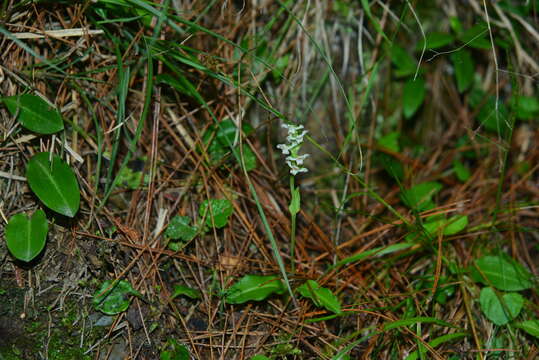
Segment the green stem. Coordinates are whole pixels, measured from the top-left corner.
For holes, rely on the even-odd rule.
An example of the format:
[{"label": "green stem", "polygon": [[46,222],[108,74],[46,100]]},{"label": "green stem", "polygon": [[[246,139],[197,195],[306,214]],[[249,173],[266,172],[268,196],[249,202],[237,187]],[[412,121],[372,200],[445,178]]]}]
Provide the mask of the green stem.
[{"label": "green stem", "polygon": [[[296,237],[295,239],[296,227],[296,218],[297,212],[292,210],[291,211],[291,230],[290,234],[291,238],[291,247],[290,252],[291,264],[292,274],[296,273],[295,272],[295,243]],[[291,194],[294,194],[295,190],[294,186],[294,181],[295,177],[294,176],[290,176],[290,184]]]}]

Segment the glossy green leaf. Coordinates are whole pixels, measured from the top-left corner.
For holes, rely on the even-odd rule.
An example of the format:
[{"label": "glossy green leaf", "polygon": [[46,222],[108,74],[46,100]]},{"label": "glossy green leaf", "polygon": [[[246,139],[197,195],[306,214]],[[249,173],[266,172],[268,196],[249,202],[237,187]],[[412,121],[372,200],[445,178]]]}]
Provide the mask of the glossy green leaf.
[{"label": "glossy green leaf", "polygon": [[482,311],[490,321],[497,325],[505,325],[517,316],[520,312],[524,303],[524,299],[519,293],[507,293],[501,296],[501,302],[493,288],[486,287],[481,290],[479,301]]},{"label": "glossy green leaf", "polygon": [[395,73],[397,77],[404,77],[409,76],[415,74],[417,66],[417,61],[411,56],[402,48],[396,45],[393,45],[390,50],[391,60],[396,68]]},{"label": "glossy green leaf", "polygon": [[463,48],[462,50],[452,53],[450,57],[454,67],[458,91],[462,93],[468,89],[473,83],[475,66],[471,55],[469,51]]},{"label": "glossy green leaf", "polygon": [[225,291],[225,301],[230,304],[240,304],[249,301],[261,301],[273,294],[282,294],[287,290],[280,279],[274,275],[267,276],[245,275],[245,276]]},{"label": "glossy green leaf", "polygon": [[133,288],[129,282],[124,280],[116,281],[106,280],[101,287],[94,295],[93,300],[93,304],[96,310],[98,310],[108,315],[115,315],[124,311],[130,306],[130,295],[142,297],[140,293]]},{"label": "glossy green leaf", "polygon": [[179,296],[186,296],[192,299],[199,299],[201,296],[199,291],[195,289],[186,286],[178,285],[174,285],[173,294],[172,292],[171,299],[173,299]]},{"label": "glossy green leaf", "polygon": [[42,252],[45,246],[48,229],[48,223],[45,214],[42,210],[37,210],[30,218],[23,214],[18,214],[11,217],[5,229],[6,240],[8,249],[14,257],[25,262],[29,262]]},{"label": "glossy green leaf", "polygon": [[[474,276],[476,280],[488,285],[504,291],[518,291],[528,289],[532,287],[531,275],[524,267],[512,259],[506,256],[484,256],[475,262],[481,273]],[[484,275],[488,281],[483,278]]]},{"label": "glossy green leaf", "polygon": [[191,241],[197,234],[197,228],[189,225],[191,220],[189,217],[176,215],[171,219],[169,224],[166,230],[166,236],[172,239],[176,240]]},{"label": "glossy green leaf", "polygon": [[178,343],[178,341],[174,339],[168,339],[166,346],[166,349],[163,350],[160,355],[160,360],[190,360],[191,358],[190,354],[186,346],[182,344]]},{"label": "glossy green leaf", "polygon": [[458,179],[462,182],[466,182],[471,176],[469,169],[460,161],[458,160],[454,160],[453,163],[453,169]]},{"label": "glossy green leaf", "polygon": [[430,209],[434,207],[434,203],[432,201],[432,197],[442,189],[442,185],[437,182],[432,181],[418,184],[414,186],[409,189],[401,191],[400,197],[404,204],[410,208],[414,209],[417,211],[422,211]]},{"label": "glossy green leaf", "polygon": [[[454,37],[448,33],[437,32],[433,32],[426,35],[426,49],[437,49],[445,46],[450,44],[454,41]],[[425,43],[422,39],[417,46],[416,50],[422,50]]]},{"label": "glossy green leaf", "polygon": [[202,217],[206,217],[205,225],[212,227],[221,228],[225,226],[228,222],[229,217],[233,211],[233,205],[229,200],[225,199],[210,199],[209,201],[205,200],[201,205],[199,211],[199,215]]},{"label": "glossy green leaf", "polygon": [[25,94],[2,98],[2,100],[10,112],[13,116],[17,115],[17,120],[27,129],[40,134],[50,134],[58,132],[64,128],[63,121],[59,112],[38,96],[29,94]]},{"label": "glossy green leaf", "polygon": [[49,208],[63,215],[70,217],[74,217],[79,209],[80,195],[78,183],[74,174],[68,165],[61,158],[56,155],[52,155],[52,163],[50,160],[51,154],[47,152],[42,152],[33,156],[27,164],[26,175],[29,186],[39,199]]},{"label": "glossy green leaf", "polygon": [[332,312],[337,313],[337,314],[341,312],[341,304],[338,298],[332,293],[330,289],[322,287],[315,281],[311,280],[306,280],[308,281],[303,284],[297,289],[302,296],[311,299],[317,307],[323,307]]},{"label": "glossy green leaf", "polygon": [[539,338],[539,320],[535,319],[533,320],[529,320],[525,321],[515,324],[515,326],[525,331],[529,334],[537,338]]},{"label": "glossy green leaf", "polygon": [[417,111],[422,104],[425,98],[426,89],[425,88],[425,82],[421,77],[416,79],[410,79],[405,83],[403,91],[403,113],[406,118],[411,118]]}]

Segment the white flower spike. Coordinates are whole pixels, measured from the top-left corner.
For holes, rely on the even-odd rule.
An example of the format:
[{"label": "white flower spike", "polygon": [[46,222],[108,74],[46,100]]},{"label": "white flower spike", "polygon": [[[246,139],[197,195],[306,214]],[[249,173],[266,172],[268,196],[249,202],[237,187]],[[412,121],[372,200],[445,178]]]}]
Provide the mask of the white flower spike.
[{"label": "white flower spike", "polygon": [[308,168],[302,167],[304,161],[310,154],[299,155],[299,150],[303,141],[304,136],[309,132],[304,129],[303,125],[294,125],[282,124],[282,126],[288,130],[287,143],[277,145],[277,148],[281,150],[284,155],[288,155],[285,160],[287,164],[290,168],[290,174],[295,175],[302,172],[307,172]]}]

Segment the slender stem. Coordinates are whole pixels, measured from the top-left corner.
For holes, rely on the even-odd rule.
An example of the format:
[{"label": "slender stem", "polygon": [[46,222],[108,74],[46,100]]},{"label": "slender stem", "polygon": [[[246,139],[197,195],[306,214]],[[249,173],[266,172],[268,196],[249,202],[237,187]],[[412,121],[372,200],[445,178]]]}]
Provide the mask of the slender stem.
[{"label": "slender stem", "polygon": [[[295,239],[296,225],[296,214],[298,214],[294,211],[291,211],[291,233],[290,231],[291,241],[290,245],[291,247],[290,252],[291,264],[292,274],[296,273],[295,272],[295,243],[296,237]],[[291,194],[294,194],[295,189],[294,186],[294,181],[295,177],[294,176],[290,176],[290,186]]]}]

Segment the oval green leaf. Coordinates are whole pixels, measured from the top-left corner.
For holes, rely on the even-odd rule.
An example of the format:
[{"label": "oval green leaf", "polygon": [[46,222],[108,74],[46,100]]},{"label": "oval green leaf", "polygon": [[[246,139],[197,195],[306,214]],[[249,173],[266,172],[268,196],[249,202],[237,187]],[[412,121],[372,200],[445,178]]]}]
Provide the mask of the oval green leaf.
[{"label": "oval green leaf", "polygon": [[124,280],[116,281],[107,280],[102,285],[100,289],[94,294],[93,302],[94,308],[108,315],[115,315],[124,311],[129,307],[130,303],[129,295],[135,295],[141,297],[142,295],[133,288],[129,282]]},{"label": "oval green leaf", "polygon": [[480,297],[480,303],[482,311],[490,321],[497,325],[504,325],[519,315],[524,303],[524,299],[519,293],[508,293],[501,296],[501,302],[493,288],[487,287],[481,290]]},{"label": "oval green leaf", "polygon": [[226,291],[225,296],[225,301],[230,304],[240,304],[249,301],[259,301],[263,300],[272,294],[283,294],[286,290],[286,289],[280,279],[273,275],[268,276],[246,275]]},{"label": "oval green leaf", "polygon": [[426,182],[415,185],[408,189],[403,190],[400,195],[401,200],[403,201],[405,205],[417,211],[422,211],[430,209],[435,206],[432,201],[432,197],[442,189],[442,184],[433,181],[431,182]]},{"label": "oval green leaf", "polygon": [[529,334],[537,338],[539,338],[539,320],[535,319],[533,320],[529,320],[525,321],[515,324],[515,326],[524,330],[525,331]]},{"label": "oval green leaf", "polygon": [[2,100],[11,114],[17,116],[17,120],[27,129],[41,134],[50,134],[58,132],[64,128],[63,121],[59,112],[38,96],[29,94],[16,95],[18,96],[4,97]]},{"label": "oval green leaf", "polygon": [[16,258],[23,261],[28,262],[35,258],[45,248],[46,238],[48,231],[48,225],[45,213],[41,210],[37,210],[30,218],[21,213],[13,216],[9,221],[5,230],[7,246],[12,255]]},{"label": "oval green leaf", "polygon": [[228,217],[232,214],[233,210],[232,204],[229,200],[225,199],[212,199],[203,201],[199,210],[199,215],[206,218],[205,224],[210,227],[223,228],[228,222]]},{"label": "oval green leaf", "polygon": [[52,163],[49,159],[51,154],[47,152],[43,152],[37,154],[31,158],[27,165],[26,176],[30,187],[39,199],[49,208],[63,215],[73,218],[79,209],[80,197],[79,187],[75,175],[67,164],[59,157],[55,155],[52,156]]},{"label": "oval green leaf", "polygon": [[474,278],[486,285],[491,285],[500,290],[505,291],[519,291],[531,288],[532,284],[531,280],[531,274],[521,265],[513,260],[500,256],[484,256],[476,261],[477,266],[481,272],[481,274],[475,274]]},{"label": "oval green leaf", "polygon": [[425,82],[421,77],[416,79],[411,79],[406,82],[404,86],[403,93],[403,111],[405,118],[411,118],[417,111],[422,104],[425,98]]},{"label": "oval green leaf", "polygon": [[201,297],[200,292],[197,290],[186,286],[180,285],[174,285],[173,294],[172,292],[171,299],[173,299],[179,296],[186,296],[192,299],[197,299]]},{"label": "oval green leaf", "polygon": [[322,287],[315,281],[311,280],[307,280],[304,284],[297,288],[299,292],[303,297],[310,298],[317,307],[323,307],[332,312],[337,314],[341,313],[341,305],[339,299],[332,293],[330,289]]},{"label": "oval green leaf", "polygon": [[189,217],[176,215],[171,219],[169,224],[166,230],[166,235],[170,238],[176,240],[191,241],[197,234],[198,229],[190,225],[189,224],[191,220]]},{"label": "oval green leaf", "polygon": [[471,55],[469,51],[465,49],[452,53],[450,57],[454,67],[458,91],[462,93],[468,89],[472,85],[474,77],[474,70],[475,66]]}]

